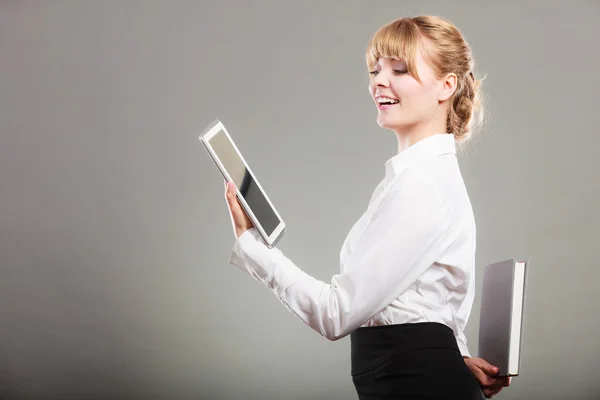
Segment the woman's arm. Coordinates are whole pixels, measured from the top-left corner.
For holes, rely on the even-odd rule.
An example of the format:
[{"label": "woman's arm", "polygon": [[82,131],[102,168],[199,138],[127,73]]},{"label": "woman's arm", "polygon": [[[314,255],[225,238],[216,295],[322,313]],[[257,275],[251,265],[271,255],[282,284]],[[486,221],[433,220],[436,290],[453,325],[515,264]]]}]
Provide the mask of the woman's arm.
[{"label": "woman's arm", "polygon": [[472,308],[473,300],[475,293],[475,287],[474,289],[475,282],[473,277],[471,277],[468,288],[466,293],[466,297],[456,312],[453,318],[453,324],[456,330],[455,335],[458,347],[463,356],[470,357],[471,355],[468,348],[467,341],[464,331]]},{"label": "woman's arm", "polygon": [[[233,247],[230,262],[267,286],[289,310],[318,333],[331,340],[336,340],[347,335],[389,304],[417,280],[438,258],[443,251],[447,227],[447,219],[436,189],[426,179],[415,173],[406,173],[401,177],[402,181],[396,182],[375,212],[364,234],[355,246],[345,265],[346,273],[334,275],[330,283],[322,282],[305,273],[277,248],[269,249],[262,240],[256,228],[250,228],[240,234]],[[243,224],[239,215],[241,209],[234,196],[232,200],[228,199],[235,227]]]}]

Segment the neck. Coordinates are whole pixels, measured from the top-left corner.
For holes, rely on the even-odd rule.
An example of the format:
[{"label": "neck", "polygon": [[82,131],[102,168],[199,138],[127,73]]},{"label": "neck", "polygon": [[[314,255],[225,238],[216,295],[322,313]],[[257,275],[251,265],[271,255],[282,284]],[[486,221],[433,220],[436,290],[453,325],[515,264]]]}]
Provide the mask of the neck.
[{"label": "neck", "polygon": [[447,133],[445,129],[429,129],[425,130],[414,130],[410,131],[400,130],[395,130],[396,135],[398,140],[398,153],[402,152],[411,146],[420,141],[436,134]]},{"label": "neck", "polygon": [[398,141],[398,151],[399,153],[418,142],[433,135],[447,133],[447,124],[448,106],[446,105],[437,109],[431,119],[423,120],[414,124],[391,128],[396,134]]}]

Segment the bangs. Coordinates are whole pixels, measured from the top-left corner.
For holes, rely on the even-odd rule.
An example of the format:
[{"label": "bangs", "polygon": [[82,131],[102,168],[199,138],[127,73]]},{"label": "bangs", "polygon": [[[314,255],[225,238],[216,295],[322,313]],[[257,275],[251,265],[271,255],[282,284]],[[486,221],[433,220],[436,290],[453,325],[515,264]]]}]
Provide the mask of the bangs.
[{"label": "bangs", "polygon": [[388,24],[379,29],[369,43],[366,54],[366,61],[370,72],[373,69],[379,58],[389,58],[403,61],[407,64],[408,72],[412,75],[419,81],[415,63],[417,49],[420,43],[420,35],[417,25],[407,17]]}]

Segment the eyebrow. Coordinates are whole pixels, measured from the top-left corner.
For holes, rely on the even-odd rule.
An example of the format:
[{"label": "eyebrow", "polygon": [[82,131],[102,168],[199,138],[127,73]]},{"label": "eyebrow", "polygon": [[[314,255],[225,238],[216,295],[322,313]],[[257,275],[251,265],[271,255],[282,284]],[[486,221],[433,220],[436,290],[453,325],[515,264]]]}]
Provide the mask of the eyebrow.
[{"label": "eyebrow", "polygon": [[[392,64],[401,63],[403,66],[408,67],[408,64],[406,60],[402,59],[394,59],[396,58],[390,60]],[[374,64],[374,68],[379,67],[381,67],[381,60],[379,60]]]}]

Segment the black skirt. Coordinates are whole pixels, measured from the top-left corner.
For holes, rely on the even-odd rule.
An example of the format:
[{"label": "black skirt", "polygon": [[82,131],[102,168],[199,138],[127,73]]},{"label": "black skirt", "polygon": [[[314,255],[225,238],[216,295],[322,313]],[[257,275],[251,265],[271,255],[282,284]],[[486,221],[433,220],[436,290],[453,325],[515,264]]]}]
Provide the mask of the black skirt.
[{"label": "black skirt", "polygon": [[352,379],[360,400],[385,399],[427,400],[440,399],[480,400],[485,398],[475,377],[467,367],[457,345],[452,329],[441,323],[426,322],[418,323],[357,328],[351,335],[351,369]]}]

